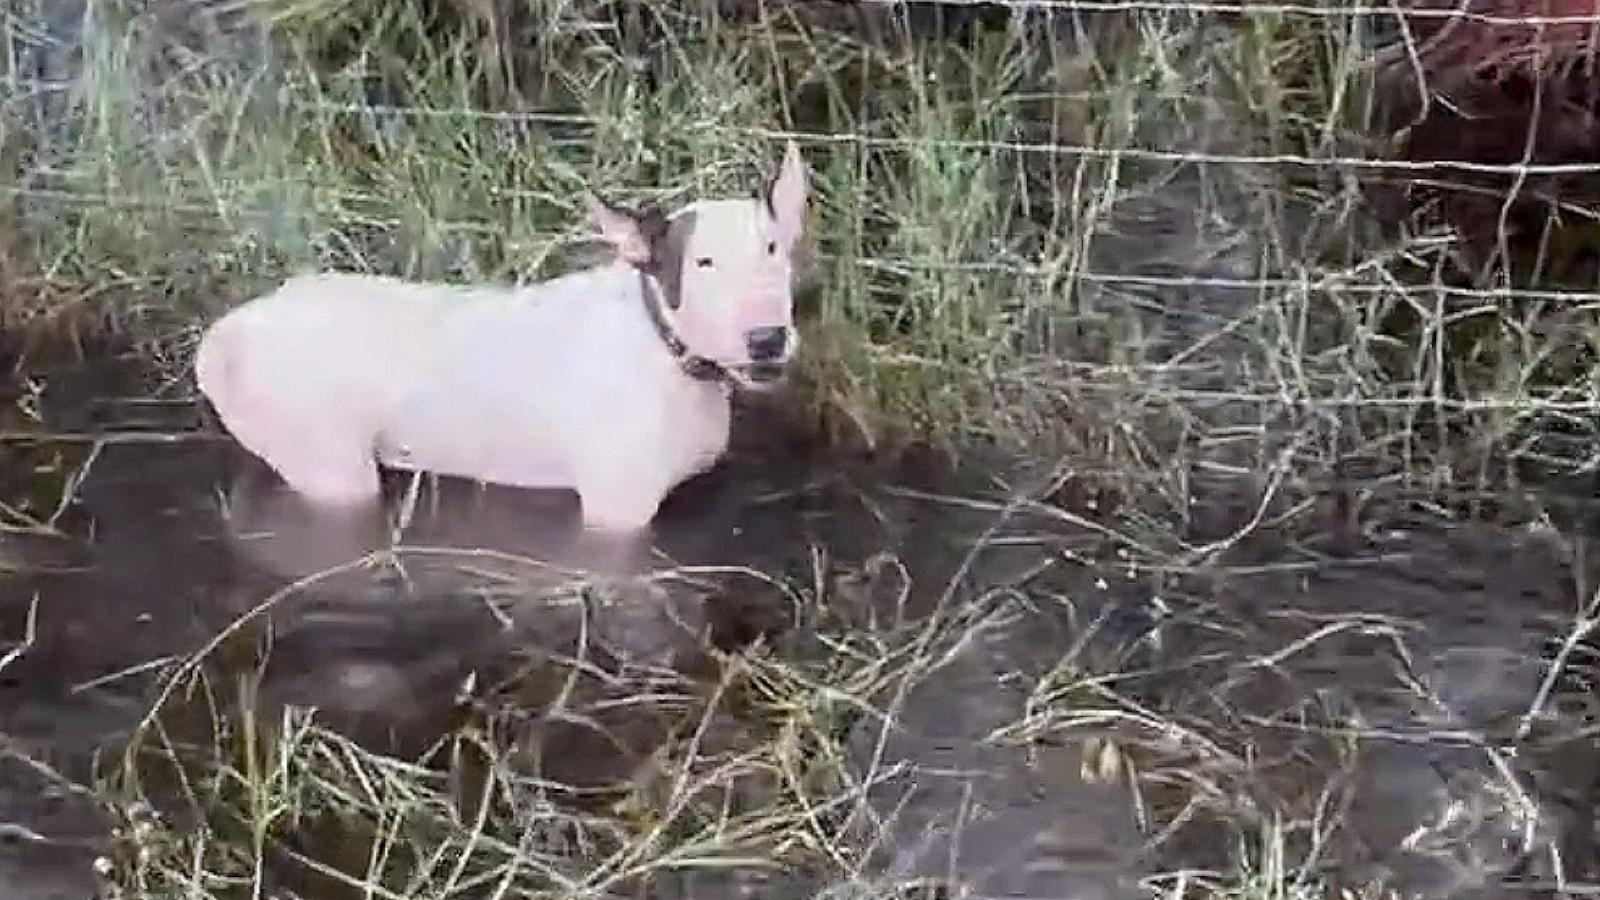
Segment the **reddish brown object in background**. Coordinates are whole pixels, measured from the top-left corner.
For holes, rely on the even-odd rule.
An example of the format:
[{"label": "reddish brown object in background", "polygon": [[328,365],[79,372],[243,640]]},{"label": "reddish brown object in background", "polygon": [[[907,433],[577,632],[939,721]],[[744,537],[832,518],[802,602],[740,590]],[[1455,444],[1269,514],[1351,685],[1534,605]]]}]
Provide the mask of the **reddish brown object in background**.
[{"label": "reddish brown object in background", "polygon": [[[1496,165],[1600,162],[1600,125],[1597,121],[1595,51],[1600,44],[1600,0],[1414,0],[1409,9],[1435,14],[1404,16],[1410,40],[1393,43],[1380,56],[1380,89],[1393,107],[1389,125],[1400,134],[1400,156],[1412,161],[1459,161]],[[1465,235],[1468,252],[1480,265],[1497,244],[1502,206],[1510,190],[1520,191],[1506,222],[1508,243],[1537,238],[1544,231],[1554,199],[1577,200],[1578,179],[1543,176],[1517,184],[1515,173],[1485,174],[1444,170],[1420,176],[1435,183],[1410,192],[1414,201],[1438,200],[1441,214]],[[1415,82],[1418,68],[1426,79],[1425,91]],[[1485,21],[1475,16],[1524,21]]]},{"label": "reddish brown object in background", "polygon": [[[1493,81],[1531,77],[1543,70],[1547,76],[1566,73],[1593,50],[1596,26],[1600,26],[1600,0],[1415,0],[1410,7],[1430,14],[1405,16],[1426,68],[1434,73],[1464,68]],[[1569,21],[1541,21],[1561,18]]]}]

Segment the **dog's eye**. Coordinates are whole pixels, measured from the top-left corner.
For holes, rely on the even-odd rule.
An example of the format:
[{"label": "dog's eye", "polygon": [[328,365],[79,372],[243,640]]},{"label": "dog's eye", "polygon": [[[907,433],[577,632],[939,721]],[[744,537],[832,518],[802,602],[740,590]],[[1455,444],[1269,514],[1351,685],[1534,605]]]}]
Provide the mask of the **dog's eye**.
[{"label": "dog's eye", "polygon": [[696,260],[696,264],[698,268],[705,269],[711,268],[713,264],[712,258],[708,257],[701,257]]},{"label": "dog's eye", "polygon": [[777,246],[775,241],[769,241],[767,245],[767,251],[768,255],[775,255],[776,253]]}]

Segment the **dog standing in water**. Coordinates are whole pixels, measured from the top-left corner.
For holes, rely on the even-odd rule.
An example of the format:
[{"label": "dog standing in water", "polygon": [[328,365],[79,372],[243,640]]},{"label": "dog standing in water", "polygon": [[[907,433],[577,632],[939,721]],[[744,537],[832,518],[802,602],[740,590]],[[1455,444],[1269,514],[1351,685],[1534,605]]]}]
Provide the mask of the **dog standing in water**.
[{"label": "dog standing in water", "polygon": [[516,487],[572,489],[579,495],[585,531],[632,541],[646,532],[665,496],[678,484],[716,464],[728,447],[733,389],[764,389],[777,381],[799,347],[792,316],[792,263],[807,206],[806,172],[796,144],[790,141],[778,174],[755,199],[704,199],[668,215],[627,213],[586,194],[584,207],[615,255],[609,263],[535,284],[513,288],[452,286],[338,272],[301,276],[223,316],[203,334],[196,355],[196,382],[228,432],[314,507],[335,512],[374,504],[380,496],[378,465]]}]

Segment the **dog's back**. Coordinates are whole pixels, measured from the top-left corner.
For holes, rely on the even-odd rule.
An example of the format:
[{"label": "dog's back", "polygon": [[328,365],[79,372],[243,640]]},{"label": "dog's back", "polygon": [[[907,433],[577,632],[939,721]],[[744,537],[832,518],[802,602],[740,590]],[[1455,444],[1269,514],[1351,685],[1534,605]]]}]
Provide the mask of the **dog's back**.
[{"label": "dog's back", "polygon": [[347,498],[376,487],[376,474],[370,464],[372,434],[415,376],[430,365],[428,333],[451,301],[453,292],[442,286],[408,284],[395,279],[341,274],[321,274],[292,278],[275,291],[232,310],[212,324],[202,338],[196,354],[196,383],[227,429],[244,446],[313,494]]},{"label": "dog's back", "polygon": [[641,312],[616,293],[633,282],[624,270],[602,266],[527,287],[465,287],[341,273],[301,276],[221,317],[203,336],[196,356],[196,381],[226,427],[244,446],[309,493],[347,496],[377,476],[367,472],[374,457],[386,465],[527,485],[559,485],[569,481],[567,436],[589,389],[632,379],[631,369],[655,346],[624,333]]}]

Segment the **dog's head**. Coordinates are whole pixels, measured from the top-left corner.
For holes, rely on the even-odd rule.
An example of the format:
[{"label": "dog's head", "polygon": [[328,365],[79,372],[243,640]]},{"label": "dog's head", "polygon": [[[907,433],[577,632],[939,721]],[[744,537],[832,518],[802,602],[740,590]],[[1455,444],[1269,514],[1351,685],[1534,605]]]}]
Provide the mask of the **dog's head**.
[{"label": "dog's head", "polygon": [[792,257],[802,233],[807,203],[806,171],[797,146],[791,140],[778,172],[755,198],[702,200],[669,215],[656,212],[633,213],[607,205],[591,194],[584,198],[589,214],[620,258],[650,277],[659,292],[667,322],[691,353],[718,363],[748,385],[765,385],[776,381],[798,349],[799,339],[793,324]]}]

